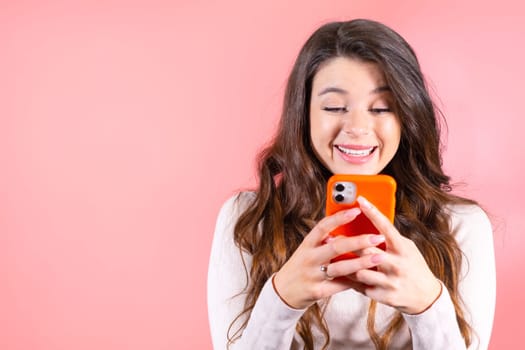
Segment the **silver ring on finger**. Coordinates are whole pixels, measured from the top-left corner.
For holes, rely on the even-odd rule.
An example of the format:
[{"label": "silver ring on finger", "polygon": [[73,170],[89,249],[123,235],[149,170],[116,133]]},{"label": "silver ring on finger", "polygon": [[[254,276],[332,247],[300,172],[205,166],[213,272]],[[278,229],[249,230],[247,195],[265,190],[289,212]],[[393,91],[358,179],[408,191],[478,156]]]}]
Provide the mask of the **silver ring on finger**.
[{"label": "silver ring on finger", "polygon": [[320,269],[324,274],[326,280],[333,280],[334,277],[330,276],[327,271],[328,268],[327,265],[322,265],[321,264]]}]

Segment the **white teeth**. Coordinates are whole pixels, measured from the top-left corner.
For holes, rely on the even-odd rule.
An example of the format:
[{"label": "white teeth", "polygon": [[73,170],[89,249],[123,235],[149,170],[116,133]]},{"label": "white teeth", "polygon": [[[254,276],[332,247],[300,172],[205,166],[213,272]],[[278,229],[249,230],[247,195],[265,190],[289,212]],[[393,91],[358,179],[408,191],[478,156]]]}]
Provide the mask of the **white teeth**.
[{"label": "white teeth", "polygon": [[367,149],[358,150],[345,148],[340,146],[337,146],[338,149],[344,153],[351,156],[355,156],[359,157],[366,156],[370,155],[375,148],[376,147],[371,147]]}]

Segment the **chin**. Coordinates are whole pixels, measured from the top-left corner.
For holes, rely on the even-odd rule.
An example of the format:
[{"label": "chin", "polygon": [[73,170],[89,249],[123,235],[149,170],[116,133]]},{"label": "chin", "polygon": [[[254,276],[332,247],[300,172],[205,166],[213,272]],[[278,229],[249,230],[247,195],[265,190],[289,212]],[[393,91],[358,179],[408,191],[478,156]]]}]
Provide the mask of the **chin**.
[{"label": "chin", "polygon": [[334,167],[330,169],[334,174],[344,174],[365,175],[375,175],[381,172],[377,170],[377,167],[363,166],[347,166],[343,167],[339,166],[340,167]]}]

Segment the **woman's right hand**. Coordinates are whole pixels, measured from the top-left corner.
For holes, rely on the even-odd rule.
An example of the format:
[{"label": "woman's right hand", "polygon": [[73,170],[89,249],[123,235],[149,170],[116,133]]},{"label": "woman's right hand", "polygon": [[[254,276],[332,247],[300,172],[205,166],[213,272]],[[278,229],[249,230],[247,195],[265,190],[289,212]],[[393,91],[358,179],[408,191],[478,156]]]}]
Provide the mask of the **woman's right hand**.
[{"label": "woman's right hand", "polygon": [[[334,229],[355,219],[361,212],[359,208],[352,208],[323,218],[310,232],[289,259],[274,276],[274,287],[281,298],[290,306],[297,309],[304,309],[319,300],[350,288],[355,282],[345,277],[360,270],[371,268],[380,264],[383,260],[383,253],[364,254],[356,258],[338,261],[331,263],[331,259],[351,251],[359,251],[376,246],[385,240],[385,236],[374,234],[366,234],[350,237],[341,236],[333,237],[328,236]],[[326,269],[322,270],[323,265]]]}]

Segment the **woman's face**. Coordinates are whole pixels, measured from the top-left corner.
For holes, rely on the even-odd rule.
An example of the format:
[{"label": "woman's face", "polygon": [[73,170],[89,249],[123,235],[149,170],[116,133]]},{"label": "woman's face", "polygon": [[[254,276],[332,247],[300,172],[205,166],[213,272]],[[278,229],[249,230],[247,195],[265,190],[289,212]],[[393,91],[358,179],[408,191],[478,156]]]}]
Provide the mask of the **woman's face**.
[{"label": "woman's face", "polygon": [[382,73],[376,64],[342,57],[337,57],[324,63],[313,78],[310,106],[310,136],[317,157],[333,174],[376,174],[382,171],[394,156],[400,143],[401,128],[399,118],[394,112],[394,102],[389,88],[386,84]]}]

